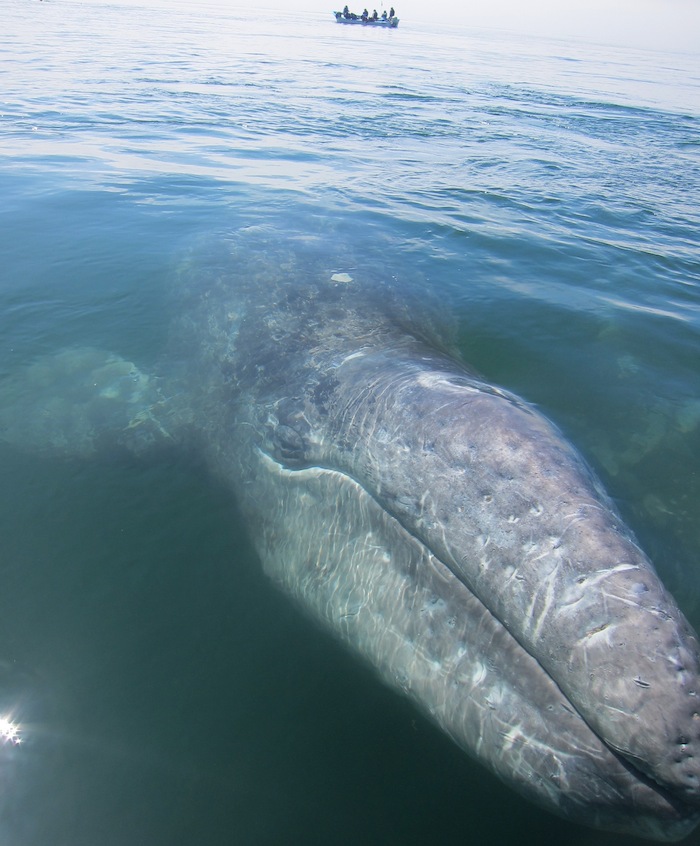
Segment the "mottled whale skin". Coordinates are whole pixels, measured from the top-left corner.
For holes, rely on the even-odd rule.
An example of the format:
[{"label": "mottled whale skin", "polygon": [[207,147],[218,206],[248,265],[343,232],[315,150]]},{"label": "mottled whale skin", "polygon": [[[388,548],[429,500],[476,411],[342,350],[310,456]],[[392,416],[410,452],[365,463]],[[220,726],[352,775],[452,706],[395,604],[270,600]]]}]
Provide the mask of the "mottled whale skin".
[{"label": "mottled whale skin", "polygon": [[321,260],[300,270],[291,256],[262,241],[258,252],[233,248],[224,263],[199,272],[194,264],[182,277],[184,305],[174,325],[171,360],[177,359],[178,403],[138,417],[113,435],[131,449],[135,430],[198,443],[213,469],[234,489],[266,573],[317,620],[372,664],[386,682],[409,697],[464,749],[519,792],[546,809],[577,822],[667,842],[685,837],[700,820],[700,663],[697,638],[587,465],[550,422],[519,398],[489,384],[435,344],[425,326],[417,329],[397,302],[359,280],[337,275]]}]

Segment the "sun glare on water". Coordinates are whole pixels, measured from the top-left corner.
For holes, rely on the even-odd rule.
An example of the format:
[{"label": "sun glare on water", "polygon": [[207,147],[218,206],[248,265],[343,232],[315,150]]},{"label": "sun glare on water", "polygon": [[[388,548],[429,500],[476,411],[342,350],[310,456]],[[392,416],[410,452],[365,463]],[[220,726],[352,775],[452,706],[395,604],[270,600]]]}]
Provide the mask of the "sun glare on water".
[{"label": "sun glare on water", "polygon": [[14,745],[18,745],[22,742],[22,738],[20,736],[20,729],[19,725],[10,720],[7,716],[0,716],[0,740],[4,743],[10,743]]}]

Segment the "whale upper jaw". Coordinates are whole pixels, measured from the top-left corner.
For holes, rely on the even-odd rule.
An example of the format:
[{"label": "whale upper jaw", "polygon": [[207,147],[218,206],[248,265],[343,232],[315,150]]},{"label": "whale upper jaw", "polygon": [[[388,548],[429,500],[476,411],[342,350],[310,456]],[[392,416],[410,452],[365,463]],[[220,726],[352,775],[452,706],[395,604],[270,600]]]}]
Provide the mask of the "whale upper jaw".
[{"label": "whale upper jaw", "polygon": [[[368,346],[333,361],[308,392],[268,404],[253,425],[263,432],[262,449],[293,473],[316,467],[340,474],[354,484],[436,562],[456,593],[467,590],[471,598],[513,639],[506,660],[534,677],[544,675],[563,698],[555,708],[570,709],[612,758],[591,752],[591,736],[577,740],[595,764],[592,779],[605,778],[601,771],[622,766],[630,780],[621,792],[641,814],[640,795],[650,792],[675,809],[670,816],[695,824],[699,799],[700,733],[697,696],[700,689],[700,663],[696,636],[587,466],[551,423],[519,399],[490,385],[435,354]],[[533,719],[522,743],[549,748],[556,732]],[[569,784],[555,800],[538,798],[568,816],[577,816],[565,808],[574,791]],[[515,726],[501,736],[514,757],[522,730],[515,707]],[[478,731],[461,744],[472,751],[483,742]],[[648,832],[644,836],[675,840],[678,833]],[[479,664],[489,661],[489,645],[484,643]],[[552,786],[539,779],[540,791],[546,795]],[[567,769],[568,751],[555,766]],[[518,774],[504,776],[518,787]],[[442,635],[449,640],[455,633],[447,627]],[[454,737],[460,732],[443,724]]]},{"label": "whale upper jaw", "polygon": [[466,751],[520,793],[551,812],[583,824],[662,841],[674,841],[685,837],[698,823],[700,812],[661,788],[609,748],[587,724],[550,676],[450,569],[382,507],[356,480],[337,470],[320,467],[288,468],[262,450],[255,450],[250,464],[248,511],[266,573],[308,613],[370,662],[383,680],[410,698]]}]

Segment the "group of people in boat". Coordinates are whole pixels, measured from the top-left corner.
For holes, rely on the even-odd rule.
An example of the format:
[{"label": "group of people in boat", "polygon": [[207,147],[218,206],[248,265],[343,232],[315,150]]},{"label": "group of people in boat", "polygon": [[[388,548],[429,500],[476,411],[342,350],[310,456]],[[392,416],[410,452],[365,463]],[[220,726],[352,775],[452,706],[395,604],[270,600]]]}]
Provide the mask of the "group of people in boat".
[{"label": "group of people in boat", "polygon": [[342,13],[344,19],[370,21],[389,20],[395,16],[395,11],[392,6],[388,14],[385,9],[379,16],[376,9],[373,12],[370,16],[366,7],[360,16],[351,12],[346,4]]}]

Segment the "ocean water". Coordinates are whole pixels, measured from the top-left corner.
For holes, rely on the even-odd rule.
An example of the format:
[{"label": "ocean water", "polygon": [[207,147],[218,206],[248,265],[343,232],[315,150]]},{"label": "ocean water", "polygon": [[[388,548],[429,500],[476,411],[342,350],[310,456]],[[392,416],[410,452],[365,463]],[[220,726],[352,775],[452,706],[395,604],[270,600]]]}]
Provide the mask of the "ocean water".
[{"label": "ocean water", "polygon": [[[0,54],[0,384],[36,358],[74,346],[108,348],[145,369],[164,368],[176,279],[185,262],[203,261],[236,233],[262,226],[283,244],[308,239],[336,269],[387,281],[409,301],[435,309],[466,359],[490,379],[535,403],[560,426],[593,465],[689,618],[700,627],[700,68],[696,57],[402,21],[396,32],[337,26],[330,15],[251,13],[221,3],[3,0]],[[9,846],[117,846],[253,844],[622,844],[636,841],[586,831],[531,807],[486,773],[273,589],[262,575],[231,492],[189,452],[130,459],[109,453],[92,459],[0,442],[0,706],[22,723],[22,744],[0,746],[0,841]]]}]

